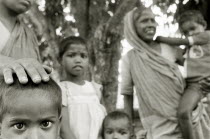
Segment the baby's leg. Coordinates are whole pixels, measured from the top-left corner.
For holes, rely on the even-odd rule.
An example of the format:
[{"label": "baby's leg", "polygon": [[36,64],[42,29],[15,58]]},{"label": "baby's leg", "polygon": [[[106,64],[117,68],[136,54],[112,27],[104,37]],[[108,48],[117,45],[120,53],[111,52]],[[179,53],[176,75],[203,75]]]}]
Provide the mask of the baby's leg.
[{"label": "baby's leg", "polygon": [[194,85],[189,85],[186,89],[182,98],[179,105],[178,112],[178,118],[182,134],[184,139],[196,139],[193,131],[192,118],[192,112],[196,107],[201,99],[202,95],[201,91],[200,93],[199,85],[195,84],[196,85],[192,84]]}]

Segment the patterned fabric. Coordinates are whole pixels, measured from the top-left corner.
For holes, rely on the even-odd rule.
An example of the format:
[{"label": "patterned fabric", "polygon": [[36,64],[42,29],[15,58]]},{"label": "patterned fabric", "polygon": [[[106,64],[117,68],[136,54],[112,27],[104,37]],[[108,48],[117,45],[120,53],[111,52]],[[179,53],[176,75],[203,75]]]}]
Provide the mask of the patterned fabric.
[{"label": "patterned fabric", "polygon": [[40,61],[38,46],[38,43],[35,34],[23,23],[19,21],[17,21],[14,28],[11,33],[10,36],[5,45],[0,52],[2,55],[12,57],[17,59],[24,58],[34,58],[39,60]]}]

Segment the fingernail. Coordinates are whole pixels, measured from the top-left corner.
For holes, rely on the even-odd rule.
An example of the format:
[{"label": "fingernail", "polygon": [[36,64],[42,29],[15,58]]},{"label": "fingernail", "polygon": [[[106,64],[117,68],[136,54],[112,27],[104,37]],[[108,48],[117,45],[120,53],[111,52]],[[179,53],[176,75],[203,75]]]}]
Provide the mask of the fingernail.
[{"label": "fingernail", "polygon": [[28,82],[28,79],[26,77],[22,77],[21,80],[21,82],[25,82],[24,83]]},{"label": "fingernail", "polygon": [[49,76],[46,76],[44,77],[43,78],[44,81],[49,81]]},{"label": "fingernail", "polygon": [[41,78],[37,76],[33,78],[33,81],[36,83],[41,81]]},{"label": "fingernail", "polygon": [[7,78],[9,79],[6,79],[6,83],[10,84],[14,82],[13,81],[11,78]]}]

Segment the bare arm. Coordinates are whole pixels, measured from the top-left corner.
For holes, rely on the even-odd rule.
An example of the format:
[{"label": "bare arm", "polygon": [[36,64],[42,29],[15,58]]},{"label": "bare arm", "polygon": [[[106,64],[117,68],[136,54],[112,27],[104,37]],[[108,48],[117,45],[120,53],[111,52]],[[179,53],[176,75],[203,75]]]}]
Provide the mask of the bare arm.
[{"label": "bare arm", "polygon": [[51,72],[51,68],[50,68],[46,66],[42,66],[42,64],[35,59],[29,58],[17,59],[19,60],[14,59],[10,57],[4,56],[0,54],[0,75],[3,75],[7,84],[9,84],[13,83],[13,79],[12,75],[14,72],[17,76],[21,84],[22,82],[23,84],[28,82],[28,77],[30,77],[33,81],[34,83],[38,83],[42,81],[48,81],[49,79],[49,75],[47,74]]},{"label": "bare arm", "polygon": [[62,139],[76,139],[72,133],[70,129],[70,128],[69,122],[68,111],[67,107],[63,106],[62,109],[62,113],[61,128],[60,135]]},{"label": "bare arm", "polygon": [[[192,41],[190,44],[190,41],[188,37],[186,38],[180,38],[166,37],[158,36],[156,39],[156,41],[168,44],[177,46],[182,45],[204,45],[210,42],[210,31],[204,31],[206,32],[202,32],[198,34],[191,36]],[[191,44],[192,43],[194,44]]]}]

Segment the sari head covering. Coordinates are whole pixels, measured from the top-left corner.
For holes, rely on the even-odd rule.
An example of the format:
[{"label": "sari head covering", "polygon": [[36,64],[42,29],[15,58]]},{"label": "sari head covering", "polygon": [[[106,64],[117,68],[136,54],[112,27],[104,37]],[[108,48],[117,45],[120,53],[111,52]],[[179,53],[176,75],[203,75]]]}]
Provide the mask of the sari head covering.
[{"label": "sari head covering", "polygon": [[[143,117],[150,116],[154,114],[158,114],[168,119],[173,120],[177,120],[177,110],[179,103],[181,95],[184,90],[184,81],[178,68],[176,64],[166,59],[159,53],[154,50],[137,35],[134,24],[134,12],[139,9],[134,9],[128,13],[125,17],[124,22],[124,30],[125,38],[134,49],[129,52],[128,56],[131,62],[130,64],[131,74],[137,92],[137,96],[142,100],[139,101]],[[141,107],[141,103],[144,103],[145,107]]]},{"label": "sari head covering", "polygon": [[27,25],[17,20],[15,26],[12,31],[8,40],[0,53],[5,56],[11,57],[16,59],[25,58],[34,58],[40,61],[41,61],[38,48],[38,42],[36,37],[32,30],[27,27]]}]

